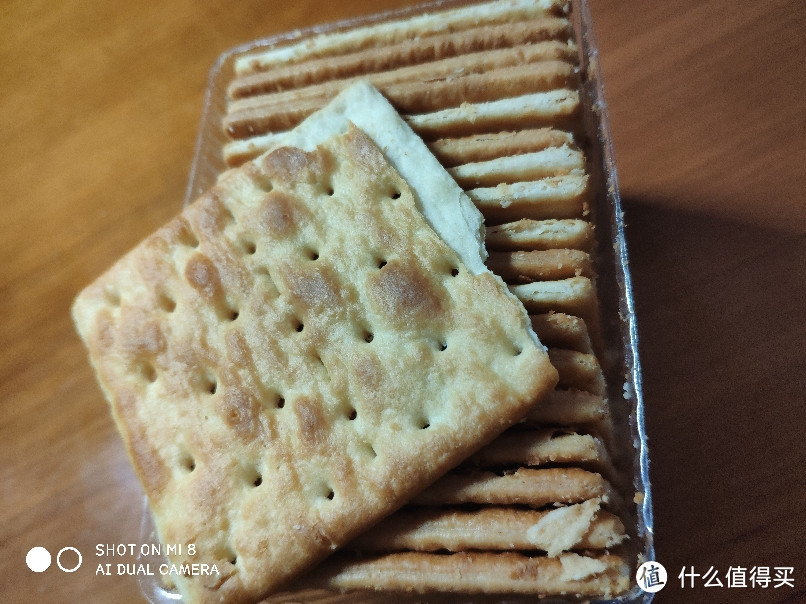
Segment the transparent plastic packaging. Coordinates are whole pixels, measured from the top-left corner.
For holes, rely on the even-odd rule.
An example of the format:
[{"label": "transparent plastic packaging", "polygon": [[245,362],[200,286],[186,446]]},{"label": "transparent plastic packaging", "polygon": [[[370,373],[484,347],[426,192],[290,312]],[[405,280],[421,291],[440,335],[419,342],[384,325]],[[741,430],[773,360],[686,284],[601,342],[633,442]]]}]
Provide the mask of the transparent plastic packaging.
[{"label": "transparent plastic packaging", "polygon": [[[607,365],[608,393],[627,465],[631,466],[634,508],[630,533],[632,573],[641,562],[654,559],[652,503],[649,475],[649,455],[644,423],[644,405],[638,349],[638,336],[622,209],[602,81],[598,68],[598,52],[594,37],[592,20],[587,0],[572,0],[570,13],[578,46],[584,134],[589,143],[587,147],[593,197],[593,218],[597,235],[598,285]],[[233,76],[235,61],[245,54],[302,40],[323,33],[339,31],[418,14],[435,9],[473,4],[448,0],[378,15],[290,32],[241,45],[222,54],[210,73],[196,147],[185,199],[186,204],[205,192],[227,168],[221,151],[229,139],[222,126],[227,104],[227,87]],[[381,592],[359,592],[340,594],[318,590],[306,590],[301,592],[276,594],[265,602],[387,602],[391,594]],[[396,602],[534,602],[536,596],[498,596],[451,594],[393,594]],[[162,583],[160,577],[140,576],[140,587],[144,596],[153,604],[181,603],[181,596]],[[600,604],[634,604],[651,602],[653,594],[644,592],[633,582],[629,592],[614,599],[586,600]],[[140,532],[142,544],[159,542],[146,503]],[[578,598],[540,598],[545,603],[576,602]],[[140,559],[157,567],[163,559]]]}]

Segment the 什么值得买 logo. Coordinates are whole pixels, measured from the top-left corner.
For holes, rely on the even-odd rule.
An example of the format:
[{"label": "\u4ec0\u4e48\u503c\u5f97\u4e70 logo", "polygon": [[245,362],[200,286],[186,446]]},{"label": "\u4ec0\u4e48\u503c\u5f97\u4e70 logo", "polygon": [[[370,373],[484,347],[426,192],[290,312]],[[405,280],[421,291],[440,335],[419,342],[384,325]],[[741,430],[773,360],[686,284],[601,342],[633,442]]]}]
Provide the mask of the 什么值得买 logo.
[{"label": "\u4ec0\u4e48\u503c\u5f97\u4e70 logo", "polygon": [[667,577],[666,569],[659,562],[653,561],[647,561],[640,565],[636,572],[636,580],[641,590],[650,593],[655,593],[661,590],[666,585]]}]

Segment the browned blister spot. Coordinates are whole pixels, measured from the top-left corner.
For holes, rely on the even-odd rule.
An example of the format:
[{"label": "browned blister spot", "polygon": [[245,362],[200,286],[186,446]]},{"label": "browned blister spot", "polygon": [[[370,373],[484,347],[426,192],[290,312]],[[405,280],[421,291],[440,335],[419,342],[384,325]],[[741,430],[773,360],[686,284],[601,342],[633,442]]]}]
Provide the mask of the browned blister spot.
[{"label": "browned blister spot", "polygon": [[369,420],[378,417],[383,409],[386,392],[383,387],[384,381],[384,372],[383,367],[376,353],[371,351],[352,352],[350,360],[352,367],[350,378],[351,385],[355,386],[362,400],[362,416],[369,416]]},{"label": "browned blister spot", "polygon": [[341,305],[341,299],[338,281],[329,268],[321,265],[297,267],[288,265],[280,271],[290,295],[296,304],[307,312],[319,312],[328,308],[336,307]]},{"label": "browned blister spot", "polygon": [[269,193],[264,197],[259,210],[259,219],[261,224],[272,237],[281,238],[294,234],[298,229],[302,220],[307,218],[308,211],[292,197],[285,193],[276,190]]},{"label": "browned blister spot", "polygon": [[110,350],[114,345],[116,340],[115,335],[115,321],[111,312],[107,309],[101,309],[94,319],[93,337],[90,343],[93,354],[101,354]]},{"label": "browned blister spot", "polygon": [[385,159],[375,143],[363,132],[351,124],[348,134],[345,138],[347,145],[351,152],[351,158],[366,168],[373,172],[384,170],[387,164]]},{"label": "browned blister spot", "polygon": [[169,479],[169,472],[158,452],[158,448],[154,445],[148,437],[147,423],[138,415],[139,394],[128,388],[121,387],[112,403],[114,413],[124,422],[127,427],[125,434],[131,458],[147,492],[160,494]]},{"label": "browned blister spot", "polygon": [[332,165],[332,157],[323,149],[307,152],[295,147],[281,147],[262,157],[262,167],[266,174],[282,182],[289,183],[305,183],[312,184],[320,181],[323,174],[329,173]]},{"label": "browned blister spot", "polygon": [[420,319],[434,318],[441,314],[443,309],[441,292],[437,291],[432,280],[412,263],[406,263],[393,260],[371,275],[367,281],[367,287],[371,302],[374,308],[392,322],[397,324]]},{"label": "browned blister spot", "polygon": [[194,204],[194,215],[199,231],[208,237],[214,237],[224,229],[226,225],[234,220],[232,213],[220,199],[221,193],[213,189],[197,200]]},{"label": "browned blister spot", "polygon": [[211,260],[205,256],[199,253],[195,253],[189,258],[185,268],[185,278],[190,285],[205,298],[212,301],[219,297],[222,290],[220,276],[218,270]]},{"label": "browned blister spot", "polygon": [[227,359],[233,366],[250,371],[254,371],[254,365],[250,348],[243,333],[239,330],[229,330],[225,336],[226,350]]},{"label": "browned blister spot", "polygon": [[165,288],[166,281],[168,276],[172,272],[172,268],[166,260],[169,256],[169,244],[165,241],[158,238],[151,238],[146,246],[151,253],[143,255],[140,263],[137,267],[137,271],[142,280],[151,291],[159,291]]},{"label": "browned blister spot", "polygon": [[135,307],[122,308],[119,324],[119,347],[128,355],[140,357],[152,357],[166,350],[166,339],[160,323],[148,312]]},{"label": "browned blister spot", "polygon": [[371,392],[378,390],[383,381],[383,369],[377,355],[373,353],[356,353],[353,359],[355,376],[361,388]]},{"label": "browned blister spot", "polygon": [[258,434],[260,426],[260,404],[251,392],[238,386],[225,388],[217,402],[217,412],[238,438],[245,442],[253,441]]},{"label": "browned blister spot", "polygon": [[308,397],[299,397],[294,401],[293,408],[297,421],[299,433],[303,446],[317,449],[323,446],[326,442],[328,430],[328,423],[323,415],[321,403]]},{"label": "browned blister spot", "polygon": [[262,158],[262,165],[264,170],[269,174],[284,182],[293,182],[299,174],[306,170],[308,165],[308,154],[300,149],[292,147],[280,147]]},{"label": "browned blister spot", "polygon": [[189,496],[194,503],[193,509],[207,511],[204,513],[212,513],[217,510],[226,509],[226,501],[229,494],[227,486],[228,481],[221,479],[230,469],[218,465],[220,460],[210,455],[211,451],[198,447],[199,456],[197,460],[198,466],[193,473],[193,479],[190,486]]}]

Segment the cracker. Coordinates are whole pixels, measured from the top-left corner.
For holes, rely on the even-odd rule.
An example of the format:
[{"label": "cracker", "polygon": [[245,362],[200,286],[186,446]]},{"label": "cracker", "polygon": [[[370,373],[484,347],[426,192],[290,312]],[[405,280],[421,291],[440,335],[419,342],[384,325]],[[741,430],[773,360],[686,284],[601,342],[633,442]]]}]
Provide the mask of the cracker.
[{"label": "cracker", "polygon": [[499,184],[538,180],[544,177],[575,173],[580,174],[584,173],[585,165],[584,155],[580,151],[569,146],[551,147],[537,151],[508,155],[483,161],[459,165],[448,170],[460,186],[464,188],[495,186]]},{"label": "cracker", "polygon": [[526,531],[526,539],[540,549],[544,550],[550,556],[556,556],[571,549],[579,543],[590,529],[596,514],[599,510],[600,503],[596,498],[575,505],[556,508],[548,512]]},{"label": "cracker", "polygon": [[[574,63],[557,60],[549,60],[531,64],[517,64],[488,71],[446,74],[427,80],[418,71],[418,77],[409,81],[399,81],[396,74],[390,80],[374,75],[366,76],[400,112],[413,113],[431,111],[444,107],[458,106],[464,103],[482,103],[495,98],[500,94],[514,97],[532,91],[547,91],[575,84],[576,72]],[[346,86],[365,77],[351,81],[339,81],[282,93],[247,98],[231,103],[224,120],[224,127],[231,136],[237,137],[293,127],[303,119],[326,104]]]},{"label": "cracker", "polygon": [[555,311],[573,315],[582,318],[589,327],[592,338],[598,328],[598,304],[594,284],[589,278],[580,276],[555,281],[535,282],[510,286],[511,291],[521,300],[529,311],[533,313],[542,313]]},{"label": "cracker", "polygon": [[522,153],[536,152],[553,147],[574,146],[574,139],[570,133],[552,128],[542,128],[540,129],[527,129],[516,131],[508,131],[454,138],[444,138],[430,142],[429,148],[444,166],[448,168],[473,162],[480,162]]},{"label": "cracker", "polygon": [[486,244],[490,250],[509,251],[559,249],[564,248],[588,251],[592,248],[594,237],[592,223],[582,219],[550,219],[542,220],[520,219],[519,220],[489,227],[486,232]]},{"label": "cracker", "polygon": [[592,464],[608,465],[610,459],[603,442],[593,435],[549,429],[525,430],[511,429],[467,459],[464,465],[473,465],[483,467],[535,467],[554,463],[587,465]]},{"label": "cracker", "polygon": [[342,55],[305,60],[289,64],[279,65],[273,69],[245,74],[235,78],[228,87],[228,96],[233,99],[302,87],[326,81],[341,79],[396,69],[415,64],[444,59],[466,54],[541,42],[557,38],[567,41],[570,28],[569,20],[556,17],[540,17],[515,24],[497,24],[461,31],[431,35],[423,39],[415,40],[408,39],[395,43]]},{"label": "cracker", "polygon": [[565,0],[509,0],[501,3],[464,7],[412,16],[407,19],[389,21],[351,29],[343,32],[333,32],[277,47],[257,51],[238,58],[234,65],[236,75],[240,76],[290,63],[295,64],[312,58],[337,56],[372,48],[381,47],[407,40],[427,37],[440,33],[461,31],[485,25],[510,22],[514,19],[527,20],[562,13]]},{"label": "cracker", "polygon": [[489,252],[487,266],[495,273],[511,284],[524,283],[535,281],[558,280],[579,276],[584,276],[590,278],[593,274],[593,266],[589,253],[573,249],[553,249],[549,250],[519,251],[513,252]]},{"label": "cracker", "polygon": [[318,574],[319,582],[334,589],[370,589],[395,591],[522,594],[594,596],[606,597],[626,591],[629,587],[630,575],[628,566],[620,556],[606,554],[595,556],[566,553],[557,557],[529,556],[512,552],[470,552],[445,555],[416,552],[402,552],[357,561],[346,555],[324,566]]},{"label": "cracker", "polygon": [[243,108],[318,98],[326,98],[331,95],[333,90],[340,90],[348,86],[357,79],[369,78],[374,86],[382,90],[389,85],[426,80],[434,80],[456,76],[457,72],[476,73],[522,64],[534,64],[541,61],[556,60],[574,63],[577,57],[576,47],[567,42],[558,40],[523,44],[512,47],[496,48],[482,52],[472,52],[458,57],[449,52],[446,57],[432,56],[421,44],[411,43],[407,45],[411,50],[426,54],[425,62],[412,61],[390,68],[372,69],[373,65],[383,61],[383,54],[374,49],[363,56],[349,55],[349,64],[342,74],[339,59],[322,61],[320,69],[315,69],[313,73],[305,70],[308,64],[290,66],[286,71],[295,74],[290,81],[283,72],[272,71],[234,80],[228,88],[232,112]]},{"label": "cracker", "polygon": [[[574,139],[571,133],[551,128],[527,129],[511,132],[499,132],[462,137],[437,139],[428,143],[429,148],[445,168],[467,163],[483,161],[514,154],[538,151],[552,147],[574,146]],[[283,135],[280,131],[227,142],[224,147],[223,154],[227,165],[232,167],[237,166],[268,150]]]},{"label": "cracker", "polygon": [[[471,511],[459,509],[425,508],[404,509],[380,523],[349,544],[349,549],[363,552],[420,551],[441,551],[458,552],[470,550],[506,551],[511,550],[542,550],[554,555],[575,549],[601,549],[610,548],[624,541],[626,536],[623,524],[617,516],[600,508],[596,499],[552,510],[534,510],[510,507],[489,507]],[[562,530],[576,521],[577,526],[571,531]],[[560,525],[559,530],[550,528],[551,524]],[[561,518],[556,521],[559,511]]]},{"label": "cracker", "polygon": [[558,388],[584,390],[603,397],[606,392],[606,386],[603,374],[598,359],[594,354],[556,348],[551,348],[548,353],[553,365],[557,370],[559,375]]},{"label": "cracker", "polygon": [[611,501],[614,496],[611,486],[600,474],[578,468],[520,468],[513,472],[501,475],[486,471],[448,473],[430,487],[416,496],[412,501],[420,505],[450,505],[463,504],[524,505],[536,508],[556,503],[571,504],[595,498]]},{"label": "cracker", "polygon": [[278,132],[271,132],[242,139],[231,140],[225,143],[222,154],[225,162],[228,167],[237,167],[265,152],[276,144],[287,131],[280,131]]},{"label": "cracker", "polygon": [[524,420],[524,424],[537,427],[546,425],[565,426],[596,425],[610,421],[610,412],[606,400],[601,396],[585,391],[573,390],[556,390],[550,393],[542,402],[540,406],[532,410]]},{"label": "cracker", "polygon": [[517,128],[531,128],[551,125],[555,127],[578,113],[580,101],[579,93],[575,89],[561,88],[562,89],[531,93],[509,98],[502,98],[485,102],[466,102],[458,107],[452,107],[406,116],[407,123],[423,138],[443,138],[502,131]]},{"label": "cracker", "polygon": [[[222,177],[217,185],[122,259],[77,297],[72,312],[146,493],[162,541],[184,546],[170,561],[215,565],[218,575],[176,577],[186,603],[254,599],[272,591],[407,501],[417,492],[524,415],[556,381],[556,373],[530,328],[524,309],[489,272],[475,272],[432,229],[418,208],[430,206],[419,196],[430,188],[410,187],[367,135],[353,126],[308,149],[285,145]],[[429,171],[425,147],[407,146],[406,151],[421,171]],[[479,264],[478,247],[459,251]],[[461,207],[458,188],[449,216]],[[370,107],[352,105],[359,112],[376,115]]]},{"label": "cracker", "polygon": [[579,218],[588,213],[587,199],[588,193],[588,177],[584,174],[569,174],[540,179],[536,181],[520,182],[489,187],[481,187],[467,190],[467,194],[474,202],[489,223],[494,224],[525,218],[535,219],[562,218]]},{"label": "cracker", "polygon": [[541,314],[530,315],[532,326],[542,343],[549,347],[569,349],[588,354],[593,354],[593,350],[587,327],[582,319],[563,313],[552,312]]},{"label": "cracker", "polygon": [[[556,389],[546,397],[539,407],[534,409],[522,422],[522,426],[535,429],[542,429],[553,427],[561,431],[571,430],[575,431],[580,430],[595,436],[598,442],[603,442],[609,453],[616,451],[616,443],[614,439],[614,425],[610,410],[608,399],[602,395],[572,388],[567,390]],[[620,471],[609,464],[592,468],[621,484]]]},{"label": "cracker", "polygon": [[[409,124],[424,139],[444,137],[452,137],[500,131],[516,127],[536,127],[559,123],[574,116],[578,112],[580,99],[577,91],[569,88],[528,94],[486,102],[463,102],[460,106],[403,116]],[[285,107],[270,115],[259,108],[243,110],[238,115],[225,117],[224,126],[228,134],[235,138],[247,138],[290,129],[316,109],[318,104],[298,108]]]}]

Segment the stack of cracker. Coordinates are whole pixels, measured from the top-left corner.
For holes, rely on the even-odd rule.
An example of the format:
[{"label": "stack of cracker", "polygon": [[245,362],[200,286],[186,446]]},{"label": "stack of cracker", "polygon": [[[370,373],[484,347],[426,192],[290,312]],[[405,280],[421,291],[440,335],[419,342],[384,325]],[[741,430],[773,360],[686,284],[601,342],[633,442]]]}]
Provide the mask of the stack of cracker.
[{"label": "stack of cracker", "polygon": [[223,127],[230,138],[222,152],[229,167],[218,183],[81,293],[72,312],[148,500],[162,542],[185,545],[170,555],[184,602],[331,601],[340,593],[371,602],[378,592],[446,594],[611,597],[629,590],[630,561],[618,487],[623,483],[604,375],[587,160],[580,143],[577,53],[564,4],[553,0],[502,0],[415,13],[336,30],[246,54],[236,60]]},{"label": "stack of cracker", "polygon": [[529,312],[531,321],[560,376],[557,387],[524,421],[475,454],[374,529],[364,534],[302,581],[340,590],[364,589],[427,592],[613,596],[629,589],[626,518],[615,486],[629,481],[613,459],[619,457],[603,371],[591,196],[581,116],[577,49],[565,2],[557,0],[504,0],[439,9],[305,37],[301,40],[247,53],[236,59],[223,126],[230,139],[222,150],[227,165],[234,167],[271,149],[287,132],[356,81],[368,81],[382,93],[426,144],[484,216],[489,268],[504,279]]}]

